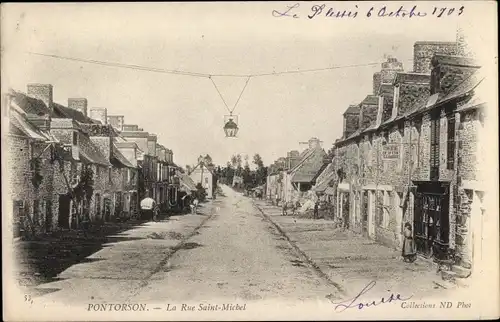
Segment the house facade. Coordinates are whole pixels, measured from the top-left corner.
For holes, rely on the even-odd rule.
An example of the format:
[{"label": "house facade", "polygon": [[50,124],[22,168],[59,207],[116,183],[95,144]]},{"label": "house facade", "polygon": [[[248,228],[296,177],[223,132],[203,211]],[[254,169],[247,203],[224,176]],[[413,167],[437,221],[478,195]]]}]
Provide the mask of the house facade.
[{"label": "house facade", "polygon": [[107,221],[127,220],[138,211],[140,193],[148,190],[166,206],[169,188],[172,192],[173,198],[177,198],[178,181],[174,178],[177,167],[173,161],[173,152],[160,145],[157,153],[157,137],[134,125],[132,131],[121,131],[127,129],[122,116],[108,116],[106,108],[89,108],[86,98],[69,98],[66,106],[53,102],[53,87],[49,84],[28,84],[26,93],[10,90],[4,97],[4,132],[8,154],[3,159],[9,171],[6,187],[11,198],[4,208],[7,214],[12,214],[13,237],[26,237],[58,230],[80,229],[90,222],[98,224]]},{"label": "house facade", "polygon": [[[482,201],[484,193],[478,183],[477,155],[480,148],[478,137],[482,127],[483,102],[474,94],[476,89],[484,80],[479,66],[470,58],[448,55],[460,53],[459,43],[417,43],[415,45],[415,63],[413,72],[397,72],[376,84],[378,100],[377,110],[367,109],[361,104],[356,108],[349,107],[344,115],[344,137],[335,143],[334,156],[336,196],[336,213],[344,219],[349,228],[391,247],[401,248],[403,239],[402,233],[405,222],[412,225],[418,253],[425,257],[440,259],[455,257],[455,270],[465,276],[470,273],[473,254],[471,240],[479,235],[479,223],[471,224],[471,211],[485,212]],[[397,65],[392,58],[378,74],[383,74],[385,67]],[[357,125],[354,119],[358,111]],[[367,114],[371,120],[364,120]],[[379,81],[378,75],[374,80]]]},{"label": "house facade", "polygon": [[206,166],[203,162],[199,162],[188,174],[195,184],[201,184],[207,193],[206,197],[212,199],[214,194],[214,175],[213,171]]}]

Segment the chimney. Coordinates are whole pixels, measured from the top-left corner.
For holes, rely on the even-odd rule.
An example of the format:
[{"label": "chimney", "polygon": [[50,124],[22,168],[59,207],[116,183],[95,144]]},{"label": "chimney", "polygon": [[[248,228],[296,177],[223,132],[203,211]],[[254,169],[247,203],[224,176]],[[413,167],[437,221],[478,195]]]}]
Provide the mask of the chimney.
[{"label": "chimney", "polygon": [[107,115],[107,120],[108,124],[112,125],[115,129],[119,131],[123,131],[124,123],[124,116],[122,115],[109,115],[108,117]]},{"label": "chimney", "polygon": [[68,107],[72,109],[76,110],[80,112],[85,116],[87,116],[87,107],[88,103],[86,98],[69,98],[68,101]]},{"label": "chimney", "polygon": [[416,73],[422,73],[429,74],[431,70],[431,60],[434,54],[455,55],[459,55],[459,46],[457,46],[457,42],[447,42],[425,41],[419,41],[414,44],[414,50],[413,59],[414,63],[413,72]]},{"label": "chimney", "polygon": [[391,57],[389,56],[386,61],[381,64],[381,71],[373,74],[373,95],[377,95],[382,84],[392,83],[397,73],[403,71],[403,66],[402,62],[398,61],[397,58]]},{"label": "chimney", "polygon": [[104,125],[108,124],[107,123],[107,109],[105,108],[91,108],[90,111],[90,118],[99,121]]},{"label": "chimney", "polygon": [[384,96],[378,96],[378,106],[376,120],[376,126],[377,128],[381,125],[382,121],[383,110],[384,104]]},{"label": "chimney", "polygon": [[381,84],[382,79],[381,78],[381,72],[377,72],[373,74],[373,94],[376,95],[377,95],[378,91]]},{"label": "chimney", "polygon": [[156,148],[157,138],[156,134],[149,134],[147,138],[148,154],[154,157],[155,156],[157,156],[156,152]]},{"label": "chimney", "polygon": [[299,151],[295,150],[293,150],[287,153],[287,167],[290,169],[294,167],[299,163],[300,159],[300,155]]},{"label": "chimney", "polygon": [[308,142],[309,148],[311,149],[315,148],[320,147],[320,140],[317,138],[314,137],[308,140]]},{"label": "chimney", "polygon": [[53,88],[51,84],[28,84],[27,87],[27,95],[37,99],[39,99],[44,102],[44,103],[52,112],[53,104]]},{"label": "chimney", "polygon": [[139,131],[139,129],[138,125],[126,124],[124,124],[123,127],[123,131]]}]

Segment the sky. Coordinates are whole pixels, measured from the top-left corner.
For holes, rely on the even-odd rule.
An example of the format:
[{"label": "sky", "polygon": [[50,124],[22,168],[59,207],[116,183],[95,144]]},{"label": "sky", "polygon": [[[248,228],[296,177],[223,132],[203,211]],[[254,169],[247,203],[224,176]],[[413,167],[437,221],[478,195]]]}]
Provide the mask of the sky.
[{"label": "sky", "polygon": [[[477,21],[485,8],[467,8],[463,16],[440,19],[430,17],[414,19],[390,18],[368,19],[360,14],[376,4],[343,2],[327,4],[336,9],[354,9],[356,4],[360,13],[356,19],[319,17],[307,19],[312,3],[303,3],[294,10],[300,17],[273,17],[273,10],[282,11],[295,2],[263,3],[139,3],[31,4],[2,6],[2,90],[7,86],[25,92],[27,83],[46,83],[54,86],[54,101],[66,105],[69,97],[86,97],[90,107],[106,107],[109,115],[125,115],[125,124],[137,124],[147,132],[158,134],[158,142],[173,150],[175,162],[182,166],[195,163],[200,154],[210,154],[216,164],[225,164],[233,154],[261,155],[267,165],[290,150],[301,150],[307,147],[298,143],[318,136],[327,151],[342,134],[342,114],[349,104],[357,104],[372,91],[372,76],[381,66],[353,67],[307,73],[252,77],[234,112],[239,118],[239,138],[226,138],[223,131],[223,119],[229,112],[209,79],[118,68],[30,55],[29,51],[63,56],[209,74],[253,74],[383,62],[385,55],[393,55],[403,62],[406,71],[412,69],[413,43],[420,40],[455,41],[457,23]],[[246,81],[243,77],[212,77],[230,108],[234,105]],[[422,2],[418,5],[424,10],[431,10],[431,4]],[[397,3],[390,2],[391,7],[398,8]]]}]

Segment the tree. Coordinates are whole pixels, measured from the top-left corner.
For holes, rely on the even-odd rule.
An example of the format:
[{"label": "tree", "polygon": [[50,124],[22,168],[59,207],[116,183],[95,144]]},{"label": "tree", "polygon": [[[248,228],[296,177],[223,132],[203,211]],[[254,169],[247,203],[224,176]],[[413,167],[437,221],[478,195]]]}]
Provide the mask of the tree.
[{"label": "tree", "polygon": [[205,164],[210,166],[213,165],[213,161],[211,156],[208,154],[206,154],[204,158],[204,160]]},{"label": "tree", "polygon": [[257,153],[256,153],[253,158],[253,162],[257,167],[258,168],[263,168],[264,166],[263,160],[262,160],[261,156]]},{"label": "tree", "polygon": [[265,167],[261,156],[257,153],[258,154],[255,154],[253,158],[253,162],[257,167],[256,171],[255,176],[256,185],[261,185],[267,182],[267,168]]}]

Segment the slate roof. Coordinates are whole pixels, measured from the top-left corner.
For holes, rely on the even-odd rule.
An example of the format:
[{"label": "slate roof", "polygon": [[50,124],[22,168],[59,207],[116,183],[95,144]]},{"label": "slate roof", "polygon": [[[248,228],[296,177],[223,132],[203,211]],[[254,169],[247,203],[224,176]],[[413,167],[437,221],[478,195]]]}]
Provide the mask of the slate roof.
[{"label": "slate roof", "polygon": [[55,117],[66,118],[70,118],[75,120],[81,123],[96,124],[101,124],[101,122],[96,120],[94,120],[84,115],[84,114],[79,111],[62,105],[54,102],[53,107],[54,111],[52,116]]},{"label": "slate roof", "polygon": [[334,178],[335,174],[333,164],[331,163],[330,162],[327,166],[316,179],[316,184],[313,188],[314,191],[323,192],[329,187],[329,185],[330,181]]},{"label": "slate roof", "polygon": [[367,95],[363,101],[359,104],[377,105],[378,105],[378,96],[376,95]]},{"label": "slate roof", "polygon": [[360,106],[358,105],[349,105],[349,106],[344,113],[345,114],[358,114],[360,111]]},{"label": "slate roof", "polygon": [[111,155],[111,162],[115,165],[119,167],[137,168],[134,165],[129,162],[126,158],[118,149],[118,147],[114,144],[112,144]]},{"label": "slate roof", "polygon": [[12,102],[22,109],[24,112],[41,116],[42,115],[50,114],[50,110],[45,104],[42,100],[30,97],[23,93],[12,90],[9,92],[12,96]]},{"label": "slate roof", "polygon": [[450,100],[457,98],[466,94],[473,90],[483,81],[485,77],[483,69],[479,69],[471,75],[443,97],[438,100],[437,104],[443,103]]},{"label": "slate roof", "polygon": [[323,165],[323,159],[326,153],[321,147],[317,146],[317,147],[307,149],[303,156],[297,165],[288,172],[292,174],[291,182],[312,182]]},{"label": "slate roof", "polygon": [[10,120],[11,124],[12,134],[21,135],[35,140],[46,141],[50,140],[49,136],[41,131],[34,125],[27,120],[25,116],[15,111],[12,112]]},{"label": "slate roof", "polygon": [[185,191],[186,192],[196,191],[197,190],[196,185],[194,182],[188,175],[182,173],[180,174],[179,175],[179,179],[181,186],[181,190]]},{"label": "slate roof", "polygon": [[53,103],[52,106],[53,110],[46,106],[42,100],[28,96],[27,94],[13,90],[9,91],[12,96],[12,101],[25,112],[30,114],[34,114],[39,116],[44,115],[49,115],[54,118],[70,118],[75,120],[81,123],[87,123],[100,124],[100,122],[87,117],[82,113],[74,109],[69,108],[57,103]]},{"label": "slate roof", "polygon": [[[200,167],[201,163],[200,161],[196,166],[191,169],[191,171],[187,174],[190,174],[194,172],[194,170],[195,170]],[[213,168],[212,169],[207,166],[204,166],[204,168],[208,171],[213,175],[214,175]]]},{"label": "slate roof", "polygon": [[442,54],[436,54],[433,56],[433,60],[438,62],[440,64],[453,65],[458,66],[462,66],[479,67],[476,60],[472,58],[467,57],[450,55]]},{"label": "slate roof", "polygon": [[105,166],[111,166],[111,163],[107,159],[92,142],[88,136],[84,135],[79,135],[79,143],[80,159],[85,163],[99,164]]}]

